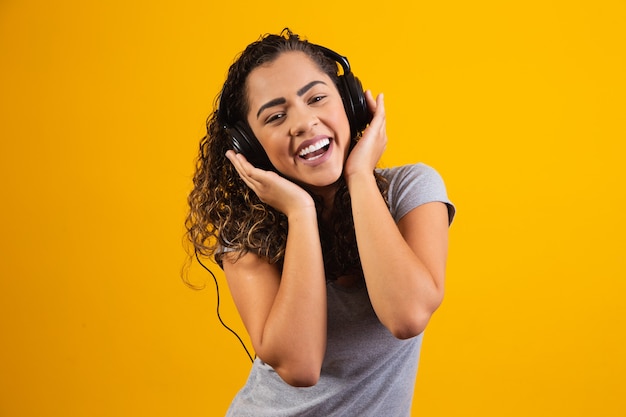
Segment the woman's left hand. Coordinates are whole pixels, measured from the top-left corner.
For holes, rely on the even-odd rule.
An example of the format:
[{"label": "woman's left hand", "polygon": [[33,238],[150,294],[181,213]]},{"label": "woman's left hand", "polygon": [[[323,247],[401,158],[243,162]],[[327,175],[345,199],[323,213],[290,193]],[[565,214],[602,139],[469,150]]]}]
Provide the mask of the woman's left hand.
[{"label": "woman's left hand", "polygon": [[371,176],[386,147],[387,142],[386,125],[386,117],[384,105],[384,98],[381,92],[374,101],[372,93],[369,90],[365,92],[366,103],[373,114],[373,118],[369,125],[364,131],[362,136],[351,152],[346,162],[344,169],[344,175],[347,180],[356,175],[363,174]]}]

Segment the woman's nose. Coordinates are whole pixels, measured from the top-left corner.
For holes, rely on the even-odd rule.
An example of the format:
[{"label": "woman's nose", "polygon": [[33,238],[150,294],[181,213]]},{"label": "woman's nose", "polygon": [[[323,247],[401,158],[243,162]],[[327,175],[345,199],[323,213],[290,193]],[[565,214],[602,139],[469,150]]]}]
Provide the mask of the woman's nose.
[{"label": "woman's nose", "polygon": [[318,120],[316,114],[308,106],[304,105],[293,109],[291,116],[290,135],[296,137],[294,136],[299,136],[309,131],[313,126],[317,124]]}]

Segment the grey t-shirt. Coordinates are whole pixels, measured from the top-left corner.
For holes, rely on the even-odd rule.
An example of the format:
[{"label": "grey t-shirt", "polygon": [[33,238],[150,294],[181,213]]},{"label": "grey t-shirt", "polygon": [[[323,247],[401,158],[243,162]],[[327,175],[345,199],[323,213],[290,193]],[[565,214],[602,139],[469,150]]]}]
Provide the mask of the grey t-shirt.
[{"label": "grey t-shirt", "polygon": [[[341,416],[368,417],[409,417],[410,413],[417,367],[423,334],[407,340],[398,340],[379,321],[371,305],[365,286],[347,289],[331,282],[327,286],[328,308],[328,327],[326,352],[319,381],[314,387],[298,388],[286,384],[271,367],[258,358],[254,363],[247,382],[231,403],[227,416],[240,417],[337,417]],[[391,213],[396,222],[414,208],[422,204],[435,201],[443,202],[448,206],[449,222],[454,218],[455,209],[448,199],[444,184],[439,174],[423,163],[379,170],[390,182],[388,197]]]}]

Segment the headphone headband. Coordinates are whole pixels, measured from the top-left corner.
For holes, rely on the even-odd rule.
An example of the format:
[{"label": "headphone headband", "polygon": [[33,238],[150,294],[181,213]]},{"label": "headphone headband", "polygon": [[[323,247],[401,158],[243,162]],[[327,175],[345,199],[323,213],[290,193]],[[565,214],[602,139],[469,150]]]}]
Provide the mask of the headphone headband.
[{"label": "headphone headband", "polygon": [[332,50],[323,46],[315,44],[309,44],[321,50],[324,54],[324,55],[340,64],[343,69],[343,75],[351,73],[351,70],[349,62],[347,58]]}]

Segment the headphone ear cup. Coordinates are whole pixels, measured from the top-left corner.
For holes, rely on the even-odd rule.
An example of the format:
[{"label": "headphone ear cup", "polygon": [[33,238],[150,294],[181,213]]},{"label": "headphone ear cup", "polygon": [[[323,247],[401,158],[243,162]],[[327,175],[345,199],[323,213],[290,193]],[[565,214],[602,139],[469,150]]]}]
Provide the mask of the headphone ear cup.
[{"label": "headphone ear cup", "polygon": [[350,124],[352,137],[354,137],[360,132],[365,129],[368,124],[372,119],[372,115],[368,109],[362,85],[359,79],[350,72],[339,77],[339,87],[348,119]]},{"label": "headphone ear cup", "polygon": [[276,170],[271,163],[264,149],[247,124],[239,121],[232,127],[226,127],[226,131],[230,139],[230,148],[234,150],[237,153],[243,154],[250,163],[256,167],[266,170]]}]

